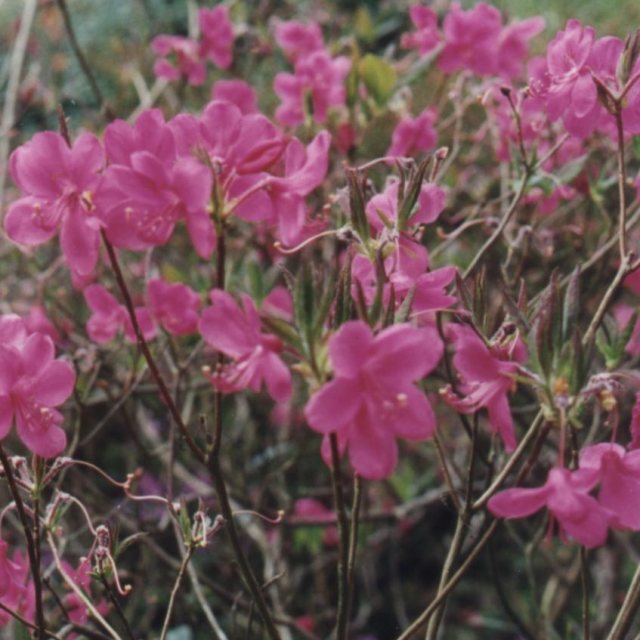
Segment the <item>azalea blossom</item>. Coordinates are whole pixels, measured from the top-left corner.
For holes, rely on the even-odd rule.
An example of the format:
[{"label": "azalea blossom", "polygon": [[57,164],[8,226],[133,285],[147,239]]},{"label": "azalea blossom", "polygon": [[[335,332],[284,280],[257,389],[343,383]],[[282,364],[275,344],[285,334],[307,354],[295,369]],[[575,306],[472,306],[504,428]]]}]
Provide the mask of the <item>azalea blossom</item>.
[{"label": "azalea blossom", "polygon": [[313,52],[320,50],[324,48],[324,41],[320,27],[316,22],[306,24],[293,20],[275,23],[274,33],[277,44],[283,49],[289,59],[295,62],[298,58],[306,56]]},{"label": "azalea blossom", "polygon": [[283,348],[282,342],[275,336],[261,332],[260,319],[253,300],[246,294],[241,296],[240,306],[228,292],[215,288],[210,294],[211,306],[204,310],[199,325],[200,332],[207,343],[220,352],[231,358],[232,362],[211,374],[207,374],[212,383],[222,391],[228,393],[247,388],[259,393],[264,382],[271,397],[278,402],[284,402],[292,395],[291,373],[279,355]]},{"label": "azalea blossom", "polygon": [[61,135],[53,132],[36,133],[31,140],[14,151],[10,158],[9,167],[12,178],[25,195],[10,206],[4,221],[5,232],[16,243],[28,246],[39,246],[60,232],[60,245],[66,261],[70,268],[82,275],[91,273],[96,265],[99,247],[101,222],[95,214],[93,195],[99,183],[104,165],[104,156],[102,148],[96,137],[88,133],[80,134],[70,149]]},{"label": "azalea blossom", "polygon": [[401,46],[405,48],[416,48],[421,56],[430,52],[438,45],[441,36],[438,31],[437,24],[437,16],[434,10],[422,4],[411,5],[409,9],[410,18],[416,30],[413,32],[403,34],[401,40]]},{"label": "azalea blossom", "polygon": [[189,287],[181,283],[169,283],[157,277],[149,281],[147,287],[147,295],[149,312],[163,327],[166,331],[174,335],[184,335],[197,331],[199,316],[200,296]]},{"label": "azalea blossom", "polygon": [[[83,292],[85,299],[92,313],[87,324],[87,332],[91,340],[99,344],[104,344],[114,339],[121,330],[129,342],[136,342],[136,335],[127,310],[125,306],[118,303],[115,297],[100,284],[94,284],[85,288]],[[146,341],[154,338],[156,334],[156,328],[148,311],[145,307],[136,307],[135,311],[137,320]]]},{"label": "azalea blossom", "polygon": [[329,355],[334,374],[333,378],[314,393],[305,409],[305,415],[310,427],[328,438],[329,434],[336,433],[342,451],[347,450],[354,470],[364,478],[380,479],[390,476],[396,467],[398,454],[396,437],[422,441],[434,434],[436,426],[434,413],[427,398],[414,384],[432,370],[439,360],[423,330],[406,324],[398,324],[386,329],[374,336],[370,328],[362,321],[351,321],[343,325],[329,341]]},{"label": "azalea blossom", "polygon": [[512,375],[520,371],[520,364],[526,360],[527,354],[523,343],[517,338],[502,344],[487,345],[470,327],[457,325],[450,328],[454,337],[456,352],[452,362],[463,380],[459,390],[463,395],[458,397],[449,386],[441,390],[442,397],[458,411],[468,414],[477,412],[480,408],[487,408],[490,429],[500,435],[507,451],[513,451],[516,446],[515,431],[508,400],[508,393],[516,386]]},{"label": "azalea blossom", "polygon": [[296,60],[293,74],[283,72],[276,74],[273,86],[282,103],[276,110],[276,119],[287,125],[296,126],[305,122],[306,102],[308,96],[314,122],[319,123],[326,122],[330,108],[344,106],[346,98],[345,80],[351,68],[351,60],[345,56],[332,57],[327,50],[318,49]]},{"label": "azalea blossom", "polygon": [[594,476],[601,485],[598,495],[598,502],[612,514],[611,519],[612,526],[625,529],[640,530],[640,450],[627,451],[620,445],[613,443],[601,443],[584,448],[580,451],[579,464],[579,469],[592,471]]},{"label": "azalea blossom", "polygon": [[75,373],[70,364],[55,357],[55,347],[50,337],[39,333],[29,333],[23,319],[15,315],[0,316],[0,439],[7,437],[14,421],[20,439],[32,452],[45,458],[51,458],[61,453],[66,445],[66,435],[60,426],[64,416],[54,408],[65,402],[72,392],[75,384]]},{"label": "azalea blossom", "polygon": [[234,40],[234,34],[233,25],[229,17],[229,8],[224,5],[219,5],[210,9],[202,8],[198,10],[198,21],[201,33],[200,37],[199,54],[202,59],[209,60],[222,69],[227,69],[232,63],[232,52]]},{"label": "azalea blossom", "polygon": [[[170,81],[178,81],[183,75],[189,84],[196,86],[203,85],[205,78],[205,66],[200,58],[198,43],[190,38],[180,36],[160,35],[154,38],[151,43],[152,49],[159,57],[154,66],[154,74],[159,78],[163,78]],[[170,60],[175,56],[175,63]]]},{"label": "azalea blossom", "polygon": [[554,468],[549,471],[546,483],[540,488],[513,488],[499,492],[490,499],[487,506],[494,515],[505,518],[520,518],[528,516],[546,506],[559,525],[561,536],[571,536],[579,543],[588,548],[600,547],[606,540],[610,514],[588,492],[597,484],[597,478],[594,474],[582,471],[572,472],[564,468]]},{"label": "azalea blossom", "polygon": [[164,121],[160,113],[154,110],[141,114],[133,127],[122,121],[117,121],[109,125],[105,133],[105,142],[110,163],[95,200],[110,241],[117,247],[140,250],[167,243],[178,221],[184,221],[198,255],[206,259],[210,257],[215,245],[215,229],[206,209],[211,196],[212,177],[209,169],[192,157],[178,157],[173,131]]},{"label": "azalea blossom", "polygon": [[414,118],[408,116],[402,117],[396,126],[392,135],[392,142],[386,154],[388,156],[404,157],[413,155],[420,151],[428,151],[434,148],[437,143],[437,133],[434,127],[436,116],[436,112],[432,109],[428,108]]},{"label": "azalea blossom", "polygon": [[[18,613],[27,620],[32,622],[35,614],[35,593],[33,584],[30,579],[29,560],[19,551],[14,552],[12,558],[8,558],[8,546],[6,542],[0,539],[0,602],[10,610]],[[14,618],[4,610],[0,610],[0,626],[5,626]]]}]

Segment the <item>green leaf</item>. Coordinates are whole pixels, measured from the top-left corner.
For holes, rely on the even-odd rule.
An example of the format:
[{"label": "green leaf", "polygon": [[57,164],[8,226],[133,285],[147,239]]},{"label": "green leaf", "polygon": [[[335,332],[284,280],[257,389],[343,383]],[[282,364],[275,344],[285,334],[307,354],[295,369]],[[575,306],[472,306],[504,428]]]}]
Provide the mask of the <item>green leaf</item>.
[{"label": "green leaf", "polygon": [[380,58],[372,54],[366,54],[359,62],[358,69],[363,83],[378,105],[383,106],[391,96],[395,87],[397,79],[397,75],[395,70],[391,65]]}]

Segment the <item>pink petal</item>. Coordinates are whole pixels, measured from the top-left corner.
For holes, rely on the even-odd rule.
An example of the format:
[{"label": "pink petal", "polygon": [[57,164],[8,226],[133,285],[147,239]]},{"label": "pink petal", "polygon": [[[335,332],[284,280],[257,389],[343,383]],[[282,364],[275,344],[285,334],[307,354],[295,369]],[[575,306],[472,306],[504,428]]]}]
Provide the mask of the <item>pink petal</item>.
[{"label": "pink petal", "polygon": [[329,354],[334,372],[338,377],[355,378],[371,353],[373,338],[370,328],[362,321],[356,320],[343,324],[329,342]]},{"label": "pink petal", "polygon": [[6,396],[0,395],[0,439],[6,437],[11,427],[13,419],[13,407],[10,399]]},{"label": "pink petal", "polygon": [[63,222],[61,231],[60,240],[62,251],[69,266],[80,275],[87,275],[93,272],[97,262],[99,246],[99,233],[87,224],[85,215],[80,207],[73,207],[68,212]]},{"label": "pink petal", "polygon": [[379,382],[380,386],[392,389],[401,389],[429,373],[437,364],[441,354],[428,343],[426,334],[421,329],[405,324],[398,324],[385,329],[375,337],[371,354],[366,364],[367,374]]},{"label": "pink petal", "polygon": [[337,378],[327,383],[311,397],[304,411],[309,426],[316,431],[325,434],[336,432],[346,429],[354,418],[362,403],[360,389],[356,382],[345,378]]},{"label": "pink petal", "polygon": [[538,488],[515,488],[502,491],[493,496],[488,502],[488,508],[495,516],[506,518],[520,518],[525,517],[534,513],[545,506],[549,493],[549,489],[546,485]]},{"label": "pink petal", "polygon": [[374,480],[386,478],[392,474],[397,464],[398,450],[393,434],[389,430],[375,428],[372,422],[364,412],[360,412],[348,433],[348,443],[349,459],[352,466],[357,473],[364,478]]},{"label": "pink petal", "polygon": [[571,94],[571,103],[574,113],[577,118],[582,118],[591,112],[597,101],[597,89],[594,81],[588,72],[580,75],[574,84]]},{"label": "pink petal", "polygon": [[16,413],[16,425],[18,434],[23,443],[34,453],[48,459],[56,456],[62,452],[66,445],[66,436],[63,430],[58,426],[62,421],[62,415],[54,409],[49,409],[45,415],[36,414],[30,415],[26,421],[21,412]]},{"label": "pink petal", "polygon": [[52,362],[55,354],[55,350],[53,342],[48,336],[38,333],[34,333],[27,338],[22,350],[22,357],[26,375],[33,376],[37,375]]},{"label": "pink petal", "polygon": [[395,436],[418,441],[426,439],[433,435],[436,429],[436,420],[432,407],[424,393],[414,386],[410,385],[400,393],[396,395],[396,406],[380,419],[381,415],[376,416],[381,425],[385,425]]},{"label": "pink petal", "polygon": [[29,196],[16,201],[10,206],[4,221],[4,228],[10,239],[19,244],[27,246],[37,246],[51,239],[57,232],[58,227],[57,222],[58,214],[53,203],[37,199]]},{"label": "pink petal", "polygon": [[497,393],[486,405],[488,410],[490,426],[493,431],[499,433],[503,441],[505,449],[508,452],[515,450],[517,444],[512,416],[508,401],[506,392],[502,393]]},{"label": "pink petal", "polygon": [[268,391],[272,398],[278,402],[284,402],[290,398],[292,391],[291,374],[288,368],[280,358],[272,352],[267,352],[264,357],[262,366],[264,378]]},{"label": "pink petal", "polygon": [[60,405],[70,397],[73,392],[76,377],[72,366],[67,362],[60,360],[55,360],[43,369],[33,386],[33,399],[34,401],[47,407],[54,407]]}]

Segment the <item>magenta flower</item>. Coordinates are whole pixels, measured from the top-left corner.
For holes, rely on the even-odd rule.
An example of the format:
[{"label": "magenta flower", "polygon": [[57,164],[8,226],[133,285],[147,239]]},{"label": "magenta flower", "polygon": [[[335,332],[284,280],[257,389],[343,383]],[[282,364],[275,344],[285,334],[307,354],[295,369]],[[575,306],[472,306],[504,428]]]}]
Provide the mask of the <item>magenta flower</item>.
[{"label": "magenta flower", "polygon": [[167,332],[173,335],[183,335],[196,332],[198,327],[200,300],[199,295],[189,287],[181,283],[170,283],[158,278],[149,280],[147,287],[148,308],[151,314],[163,327]]},{"label": "magenta flower", "polygon": [[496,516],[506,518],[520,518],[528,516],[546,506],[550,513],[559,523],[561,537],[571,536],[579,543],[588,548],[600,546],[606,541],[609,519],[609,513],[588,493],[597,483],[597,477],[591,473],[580,471],[572,473],[563,468],[552,468],[549,473],[546,483],[540,488],[514,488],[499,492],[488,501],[488,509]]},{"label": "magenta flower", "polygon": [[579,460],[579,470],[592,471],[596,480],[600,482],[601,486],[598,496],[598,503],[612,514],[611,519],[612,526],[624,529],[640,530],[640,450],[635,450],[628,452],[620,445],[612,443],[601,443],[581,450]]},{"label": "magenta flower", "polygon": [[211,9],[200,8],[198,12],[198,19],[201,35],[199,54],[202,59],[208,59],[221,69],[226,69],[232,64],[232,54],[234,39],[233,25],[229,18],[229,10],[227,6],[219,5]]},{"label": "magenta flower", "polygon": [[37,246],[51,239],[59,230],[61,249],[70,268],[80,274],[87,274],[93,271],[98,257],[100,220],[94,215],[93,194],[98,185],[104,164],[103,151],[96,137],[87,133],[80,135],[70,149],[61,135],[51,132],[36,133],[31,140],[14,151],[11,157],[9,166],[12,178],[25,195],[10,206],[4,222],[6,234],[15,242],[29,246]]},{"label": "magenta flower", "polygon": [[351,68],[351,61],[345,56],[332,58],[326,50],[320,49],[299,58],[295,63],[294,74],[278,73],[275,77],[273,87],[282,103],[276,110],[276,118],[285,125],[294,126],[305,122],[305,100],[310,99],[313,120],[317,123],[323,123],[327,120],[329,108],[344,106],[346,98],[345,80]]},{"label": "magenta flower", "polygon": [[496,8],[482,2],[478,4],[472,9],[465,11],[461,9],[459,3],[454,2],[444,20],[443,27],[445,43],[444,48],[438,60],[438,66],[447,73],[465,69],[480,75],[490,75],[495,73],[496,65],[497,45],[502,28],[502,21],[500,13]]},{"label": "magenta flower", "polygon": [[258,112],[257,98],[255,90],[246,82],[242,80],[218,80],[213,86],[211,96],[211,101],[226,101],[235,105],[243,115],[246,115]]},{"label": "magenta flower", "polygon": [[435,416],[427,397],[413,384],[432,370],[438,362],[439,354],[435,354],[423,330],[404,324],[394,325],[374,336],[370,328],[362,321],[352,321],[343,325],[329,341],[329,354],[335,377],[321,387],[310,399],[305,409],[305,415],[311,428],[326,436],[336,432],[342,448],[348,450],[351,465],[363,478],[380,479],[390,476],[396,467],[398,454],[396,437],[422,441],[431,436],[436,428]]},{"label": "magenta flower", "polygon": [[290,371],[278,355],[282,351],[283,345],[277,337],[261,332],[260,319],[253,300],[248,295],[241,295],[241,307],[228,292],[215,288],[210,294],[212,305],[203,312],[199,325],[200,332],[207,343],[215,349],[232,359],[233,361],[209,376],[212,383],[223,392],[228,393],[248,388],[258,393],[264,383],[273,399],[279,402],[284,402],[291,396],[292,390]]},{"label": "magenta flower", "polygon": [[72,394],[75,383],[75,374],[72,367],[66,362],[55,358],[55,349],[52,340],[47,336],[37,333],[29,335],[24,320],[15,315],[0,316],[0,439],[6,437],[15,420],[18,435],[27,448],[36,454],[45,458],[51,458],[59,454],[66,445],[66,435],[60,427],[64,416],[54,408],[60,405]]},{"label": "magenta flower", "polygon": [[324,49],[324,42],[320,26],[316,23],[305,24],[297,21],[288,21],[286,22],[280,22],[275,25],[275,38],[277,43],[284,51],[289,59],[295,62],[298,58],[306,56],[313,52]]},{"label": "magenta flower", "polygon": [[[0,602],[9,609],[18,613],[29,621],[33,621],[35,612],[35,594],[33,584],[30,580],[30,573],[28,561],[21,552],[15,552],[10,560],[8,556],[8,546],[6,542],[0,539]],[[0,609],[0,626],[5,626],[14,618],[8,613]]]},{"label": "magenta flower", "polygon": [[[94,284],[85,288],[83,292],[85,299],[92,313],[87,324],[87,332],[91,340],[99,344],[104,344],[114,339],[121,330],[129,342],[136,342],[136,336],[129,315],[125,306],[119,304],[115,297],[100,284]],[[143,307],[135,307],[136,317],[146,341],[154,338],[156,334],[156,328],[147,309]]]},{"label": "magenta flower", "polygon": [[[399,183],[397,179],[392,179],[388,183],[384,191],[373,196],[366,205],[366,214],[370,224],[377,230],[381,230],[386,226],[395,228],[398,214],[398,193]],[[435,222],[444,208],[446,196],[446,192],[439,186],[433,183],[424,183],[418,196],[417,208],[410,218],[410,224],[429,224]]]},{"label": "magenta flower", "polygon": [[[425,247],[403,236],[395,244],[395,251],[384,260],[384,269],[387,280],[383,286],[383,303],[389,304],[392,286],[397,306],[399,306],[411,291],[413,295],[412,312],[413,317],[437,310],[446,308],[456,302],[456,298],[447,294],[445,290],[455,277],[456,269],[452,267],[445,267],[432,271],[428,271],[428,255]],[[377,290],[377,276],[375,267],[368,258],[362,255],[357,255],[352,262],[353,298],[357,297],[356,280],[360,283],[367,304],[373,304]]]},{"label": "magenta flower", "polygon": [[159,35],[152,40],[151,45],[153,52],[160,56],[154,65],[154,74],[159,78],[163,78],[170,81],[177,81],[184,76],[191,85],[198,86],[204,83],[206,73],[205,66],[200,57],[198,42],[186,37],[166,35]]},{"label": "magenta flower", "polygon": [[496,73],[508,80],[521,75],[523,71],[523,64],[528,52],[529,41],[545,29],[545,19],[538,16],[508,25],[502,30],[498,43],[498,50],[496,58]]},{"label": "magenta flower", "polygon": [[455,340],[456,352],[452,362],[462,378],[460,390],[464,396],[456,396],[449,386],[441,390],[444,399],[457,410],[466,414],[474,413],[481,408],[487,408],[490,430],[501,435],[506,451],[513,451],[516,446],[515,431],[508,400],[508,393],[516,386],[512,375],[520,371],[520,364],[526,360],[527,354],[523,343],[517,338],[505,346],[498,344],[487,346],[481,338],[469,327],[457,325],[452,330]]},{"label": "magenta flower", "polygon": [[[568,20],[565,31],[560,31],[549,44],[547,50],[547,66],[551,81],[548,96],[547,108],[550,119],[555,120],[568,111],[578,120],[594,120],[594,114],[599,109],[596,86],[592,78],[588,63],[596,38],[594,29],[582,26],[578,20]],[[578,133],[575,126],[569,128],[572,133]]]},{"label": "magenta flower", "polygon": [[[268,192],[272,202],[273,213],[278,225],[278,236],[285,245],[293,245],[301,240],[307,217],[308,209],[303,199],[322,183],[326,175],[329,162],[329,149],[331,142],[331,135],[326,131],[321,131],[306,148],[298,139],[293,138],[287,147],[284,157],[284,176],[272,178],[269,182]],[[243,217],[241,208],[237,212]]]},{"label": "magenta flower", "polygon": [[209,258],[215,245],[215,230],[206,209],[210,198],[212,182],[210,171],[193,158],[178,158],[173,129],[167,124],[159,110],[145,110],[132,126],[121,120],[110,123],[105,132],[105,147],[110,164],[94,200],[106,227],[108,236],[114,246],[136,250],[140,250],[167,243],[178,221],[183,220],[198,254],[205,259]]},{"label": "magenta flower", "polygon": [[415,32],[403,34],[401,38],[401,46],[404,48],[417,48],[420,55],[425,55],[434,49],[438,44],[440,40],[440,36],[437,26],[437,15],[431,8],[420,4],[410,6],[409,10],[410,18],[416,30]]},{"label": "magenta flower", "polygon": [[414,118],[407,116],[400,119],[393,132],[391,145],[387,151],[386,155],[391,156],[404,157],[413,155],[421,151],[428,151],[434,148],[437,143],[437,133],[433,125],[436,118],[436,114],[434,110],[429,108]]}]

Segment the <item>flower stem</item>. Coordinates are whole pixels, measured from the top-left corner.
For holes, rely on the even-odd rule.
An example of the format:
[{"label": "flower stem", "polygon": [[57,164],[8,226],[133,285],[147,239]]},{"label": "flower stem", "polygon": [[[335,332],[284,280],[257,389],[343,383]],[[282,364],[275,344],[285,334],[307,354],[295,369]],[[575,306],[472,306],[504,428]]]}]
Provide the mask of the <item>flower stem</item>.
[{"label": "flower stem", "polygon": [[336,640],[346,640],[348,629],[348,578],[349,548],[347,544],[349,533],[349,527],[346,514],[342,484],[342,476],[340,468],[340,459],[337,434],[330,434],[331,456],[332,463],[331,468],[334,499],[338,527],[339,539],[338,562],[338,605],[335,636]]},{"label": "flower stem", "polygon": [[24,504],[17,485],[13,472],[10,461],[2,445],[0,445],[0,460],[9,485],[10,492],[15,503],[23,530],[26,542],[31,574],[34,585],[36,616],[37,637],[41,639],[46,637],[46,627],[43,608],[42,587],[39,558],[39,553],[36,547],[34,536],[34,532],[29,524]]}]

